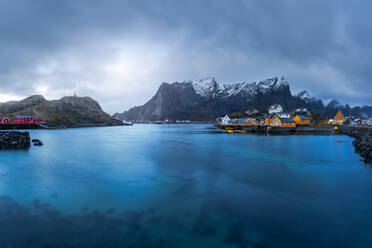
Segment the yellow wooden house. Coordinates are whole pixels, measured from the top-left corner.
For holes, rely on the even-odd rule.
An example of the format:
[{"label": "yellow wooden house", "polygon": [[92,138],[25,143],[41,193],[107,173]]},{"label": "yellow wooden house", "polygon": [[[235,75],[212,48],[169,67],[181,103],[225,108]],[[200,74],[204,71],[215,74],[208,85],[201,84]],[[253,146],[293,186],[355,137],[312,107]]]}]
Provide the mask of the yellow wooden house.
[{"label": "yellow wooden house", "polygon": [[334,118],[329,120],[328,123],[332,125],[343,125],[345,123],[346,119],[341,110],[339,110],[335,116]]},{"label": "yellow wooden house", "polygon": [[265,121],[264,126],[273,126],[271,125],[275,123],[272,121],[276,118],[280,118],[279,117],[276,113],[273,113],[266,117]]},{"label": "yellow wooden house", "polygon": [[293,119],[289,118],[277,118],[274,120],[279,120],[280,126],[280,127],[285,128],[294,128],[296,127],[296,123]]},{"label": "yellow wooden house", "polygon": [[260,125],[260,121],[255,118],[248,118],[245,123],[247,127],[248,126],[258,126]]},{"label": "yellow wooden house", "polygon": [[310,125],[311,121],[311,117],[303,115],[296,115],[293,119],[296,123],[296,125],[301,125],[303,126]]},{"label": "yellow wooden house", "polygon": [[[296,123],[293,119],[289,118],[280,118],[280,117],[276,115],[275,117],[270,120],[270,122],[267,120],[265,121],[265,125],[268,126],[274,127],[289,128],[294,128],[296,127]],[[266,123],[267,123],[269,124],[266,125]]]}]

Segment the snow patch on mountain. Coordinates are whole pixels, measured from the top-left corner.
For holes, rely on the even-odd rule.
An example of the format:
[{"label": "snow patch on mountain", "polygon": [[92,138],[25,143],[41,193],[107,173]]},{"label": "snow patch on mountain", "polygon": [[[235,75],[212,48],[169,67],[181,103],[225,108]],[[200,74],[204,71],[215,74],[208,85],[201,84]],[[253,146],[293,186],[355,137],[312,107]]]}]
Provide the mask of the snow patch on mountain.
[{"label": "snow patch on mountain", "polygon": [[303,90],[305,91],[302,91],[296,94],[295,96],[302,99],[303,100],[308,103],[308,102],[317,101],[315,100],[317,99],[310,95],[310,94],[307,90]]},{"label": "snow patch on mountain", "polygon": [[225,98],[226,98],[237,95],[240,93],[243,93],[247,95],[251,96],[255,93],[255,89],[253,88],[251,84],[244,82],[243,83],[227,84],[222,85],[221,90],[222,93]]},{"label": "snow patch on mountain", "polygon": [[267,92],[271,90],[277,90],[283,87],[287,87],[289,84],[284,77],[280,78],[275,77],[273,78],[261,81],[249,83],[247,82],[227,84],[220,84],[216,82],[215,78],[207,78],[199,80],[184,82],[187,83],[191,83],[194,89],[195,93],[201,96],[206,97],[213,97],[220,93],[224,98],[228,98],[240,94],[247,96],[252,96],[260,92],[263,93]]},{"label": "snow patch on mountain", "polygon": [[191,83],[194,89],[196,94],[206,97],[211,96],[215,96],[219,87],[218,83],[216,82],[215,78],[211,77],[210,77],[199,80],[194,81],[190,81],[187,83]]},{"label": "snow patch on mountain", "polygon": [[284,86],[288,86],[289,84],[284,77],[282,77],[279,79],[276,77],[273,78],[257,82],[254,82],[253,85],[257,87],[259,89],[265,92],[266,91],[272,89],[279,89]]}]

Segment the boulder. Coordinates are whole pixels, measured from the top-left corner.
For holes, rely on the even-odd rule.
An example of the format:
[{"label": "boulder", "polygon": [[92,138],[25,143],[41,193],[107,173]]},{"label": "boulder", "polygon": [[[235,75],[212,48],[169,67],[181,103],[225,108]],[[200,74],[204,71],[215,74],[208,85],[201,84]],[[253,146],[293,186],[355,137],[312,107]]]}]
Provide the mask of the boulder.
[{"label": "boulder", "polygon": [[32,139],[32,142],[34,146],[43,146],[43,143],[38,139]]}]

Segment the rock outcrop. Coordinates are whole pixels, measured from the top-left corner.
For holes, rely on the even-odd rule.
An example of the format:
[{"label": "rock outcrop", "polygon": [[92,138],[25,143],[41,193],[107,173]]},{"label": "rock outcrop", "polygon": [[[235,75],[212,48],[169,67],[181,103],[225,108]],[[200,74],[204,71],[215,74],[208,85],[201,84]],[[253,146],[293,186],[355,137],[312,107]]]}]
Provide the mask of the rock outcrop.
[{"label": "rock outcrop", "polygon": [[0,150],[3,149],[26,149],[30,147],[30,136],[29,132],[8,131],[0,131]]}]

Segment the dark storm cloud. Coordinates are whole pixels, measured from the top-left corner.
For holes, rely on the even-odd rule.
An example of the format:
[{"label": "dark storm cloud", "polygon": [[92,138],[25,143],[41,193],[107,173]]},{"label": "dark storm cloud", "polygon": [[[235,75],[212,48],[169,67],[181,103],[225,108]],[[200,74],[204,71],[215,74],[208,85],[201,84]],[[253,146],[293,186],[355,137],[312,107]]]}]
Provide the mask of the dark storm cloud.
[{"label": "dark storm cloud", "polygon": [[131,106],[140,104],[151,96],[162,81],[182,80],[213,76],[224,82],[249,81],[262,79],[273,76],[286,76],[291,84],[293,91],[308,89],[317,97],[325,99],[336,98],[343,102],[355,104],[371,104],[372,52],[370,45],[372,38],[372,17],[369,13],[372,3],[365,1],[272,1],[119,1],[71,1],[44,0],[28,1],[0,0],[0,94],[19,96],[42,92],[48,97],[58,97],[68,93],[73,83],[78,81],[80,94],[95,96],[109,112],[120,111]]}]

